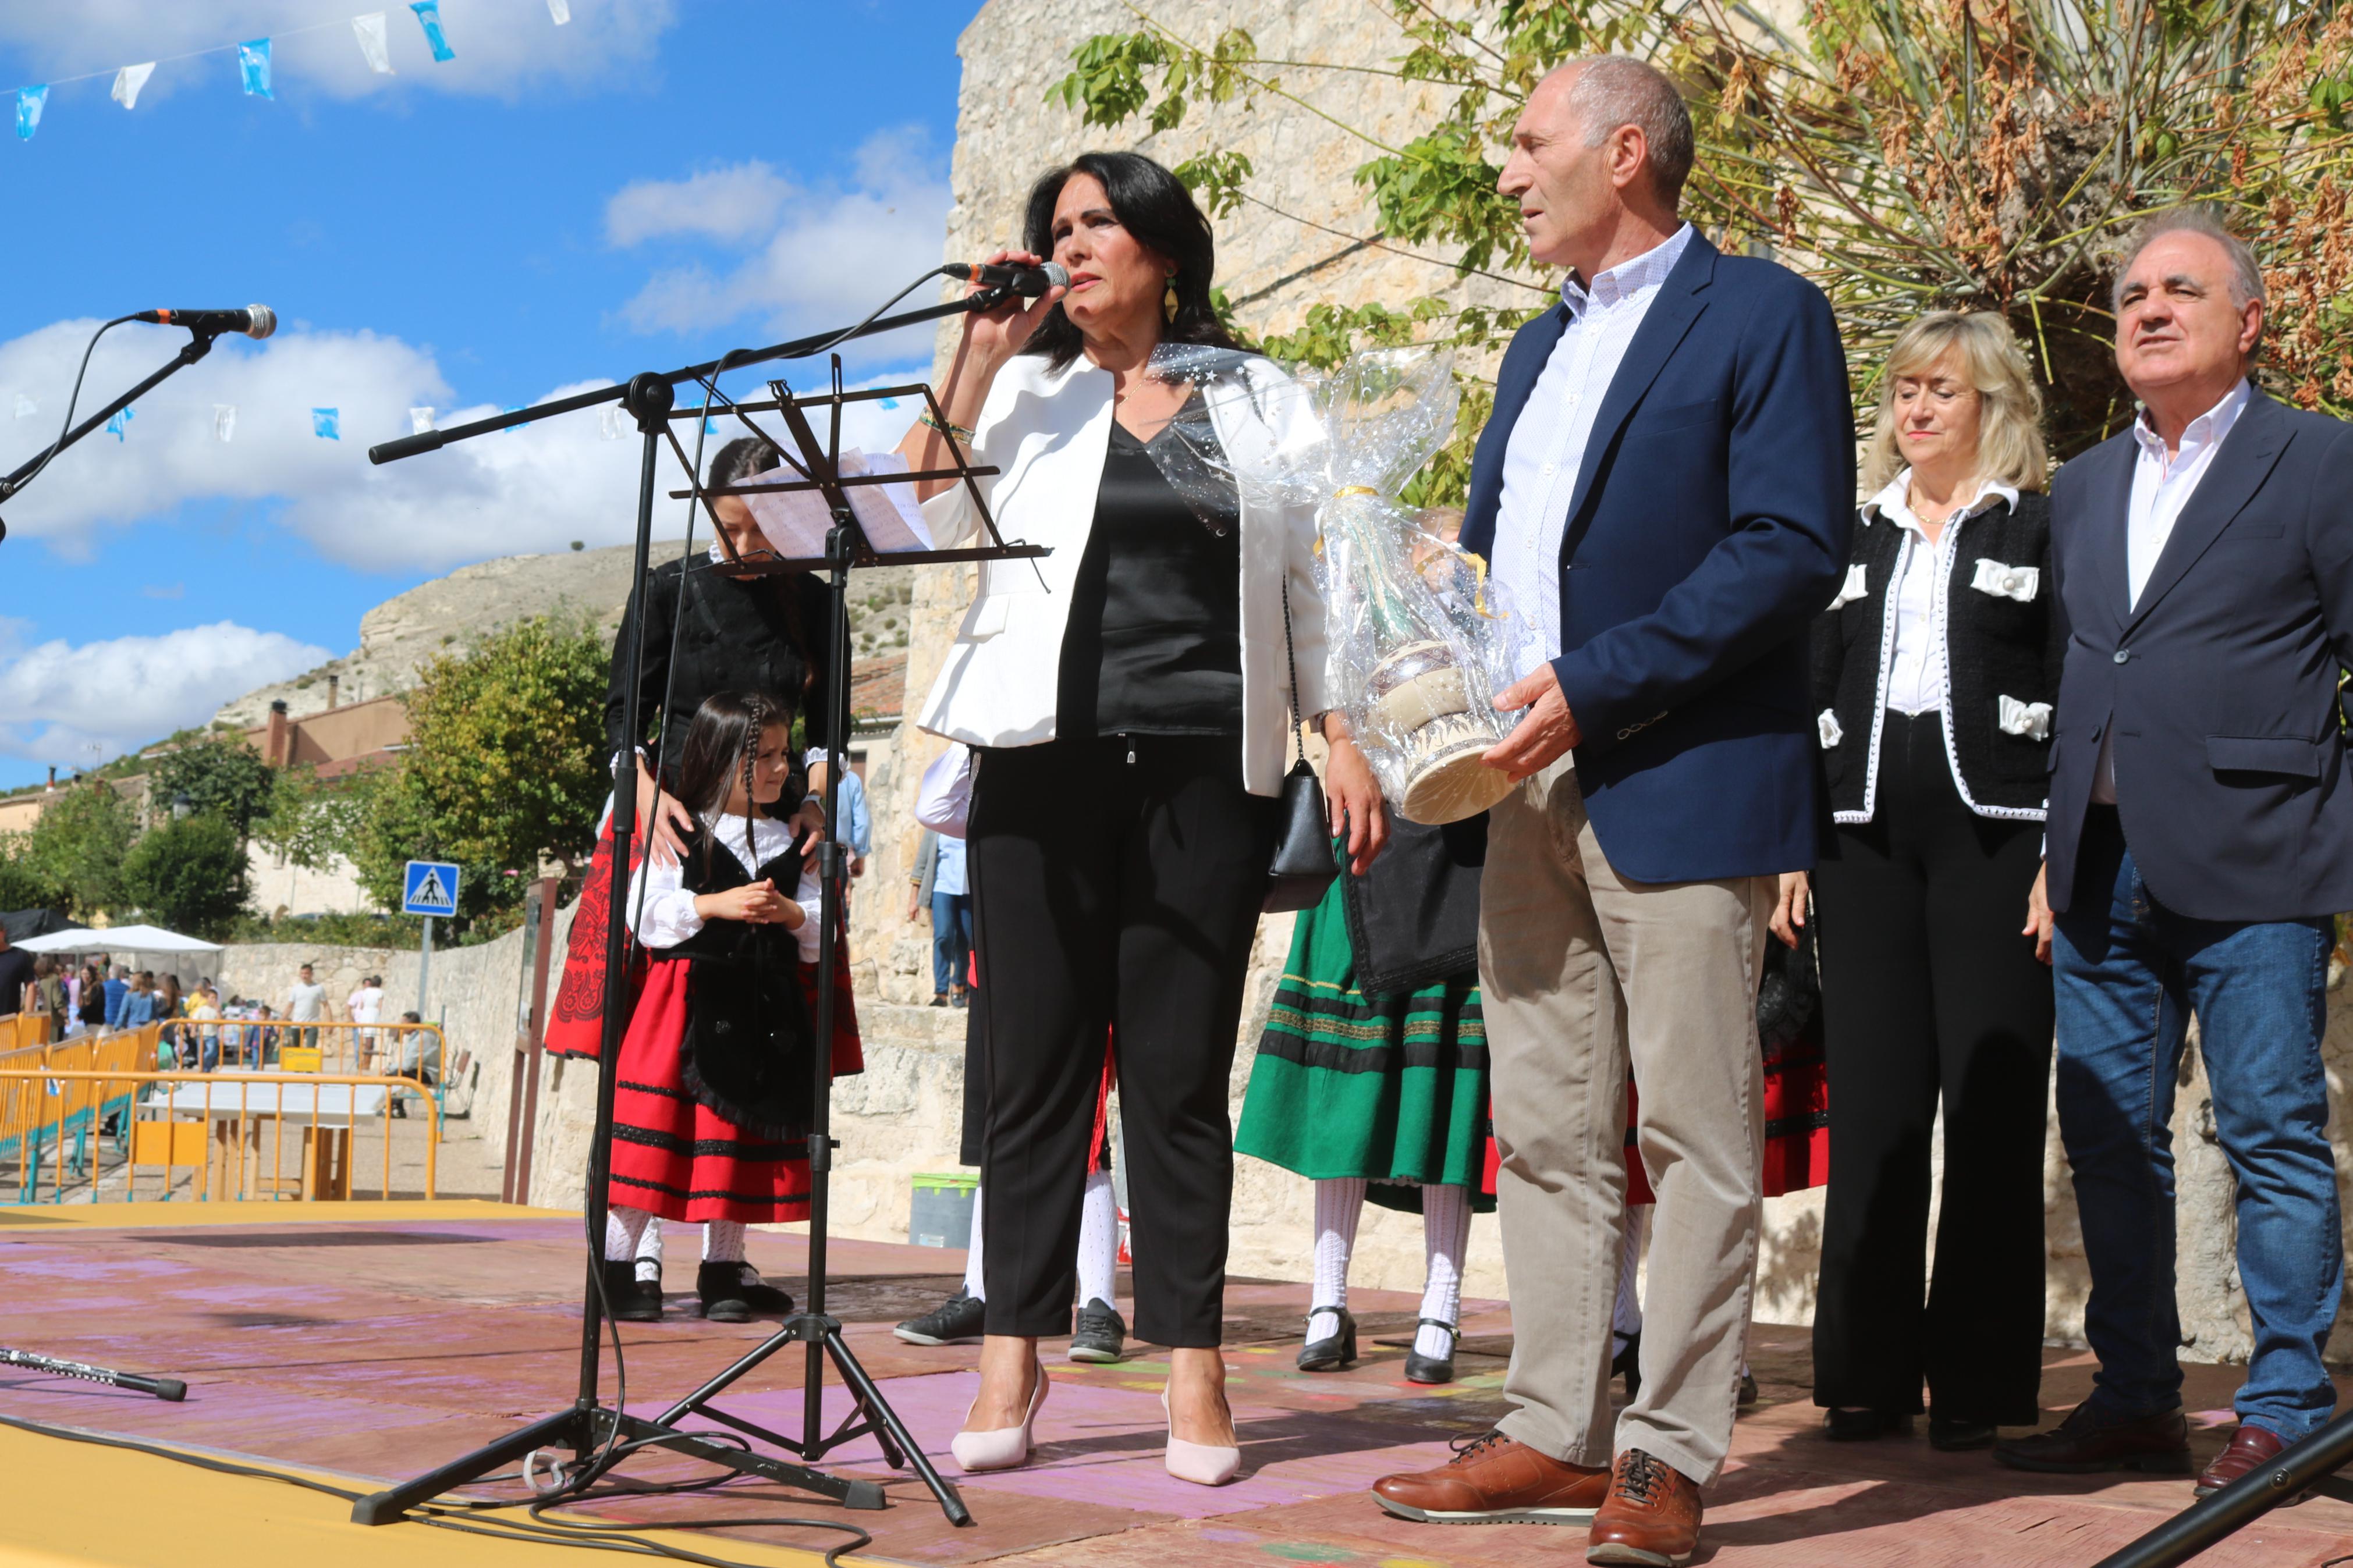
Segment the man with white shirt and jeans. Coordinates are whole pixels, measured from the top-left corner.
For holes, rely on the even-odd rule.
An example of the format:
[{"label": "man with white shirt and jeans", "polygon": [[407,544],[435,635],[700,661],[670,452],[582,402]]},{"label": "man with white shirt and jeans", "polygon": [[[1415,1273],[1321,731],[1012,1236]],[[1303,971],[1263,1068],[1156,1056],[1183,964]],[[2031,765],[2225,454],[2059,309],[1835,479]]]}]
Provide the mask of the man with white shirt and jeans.
[{"label": "man with white shirt and jeans", "polygon": [[[1837,588],[1848,552],[1854,493],[1854,426],[1837,324],[1821,292],[1770,260],[1722,254],[1677,212],[1694,150],[1689,115],[1673,84],[1646,63],[1610,56],[1562,66],[1532,92],[1499,184],[1521,213],[1533,259],[1567,272],[1559,304],[1519,330],[1499,369],[1494,411],[1474,455],[1461,546],[1490,560],[1523,628],[1521,679],[1494,700],[1522,716],[1485,761],[1522,784],[1491,811],[1479,947],[1501,1169],[1496,1182],[1516,1346],[1504,1392],[1516,1407],[1440,1469],[1382,1479],[1374,1492],[1391,1513],[1443,1522],[1586,1522],[1589,1563],[1682,1564],[1697,1550],[1702,1489],[1721,1473],[1733,1429],[1761,1217],[1762,1075],[1754,1004],[1778,873],[1813,867],[1820,810],[1803,635]],[[1637,1396],[1614,1417],[1609,1390],[1626,1183],[1629,1068],[1640,1085],[1639,1152],[1657,1197]]]},{"label": "man with white shirt and jeans", "polygon": [[2253,1319],[2253,1346],[2232,1442],[2197,1478],[2201,1497],[2250,1472],[2328,1420],[2336,1395],[2322,1358],[2342,1292],[2343,1249],[2320,1048],[2334,913],[2353,908],[2353,803],[2335,690],[2339,668],[2353,661],[2353,426],[2277,404],[2249,381],[2266,310],[2260,268],[2210,207],[2159,213],[2133,236],[2116,284],[2116,362],[2144,409],[2130,429],[2066,465],[2052,488],[2054,578],[2071,632],[2057,708],[2044,869],[2057,998],[2057,1107],[2093,1280],[2084,1323],[2099,1365],[2092,1395],[2055,1430],[2000,1445],[1997,1456],[2016,1468],[2068,1473],[2127,1468],[2187,1475],[2192,1463],[2180,1397],[2170,1115],[2188,1017],[2198,1016],[2216,1131],[2236,1177],[2237,1262]]},{"label": "man with white shirt and jeans", "polygon": [[[289,1020],[297,1025],[320,1022],[323,1017],[325,987],[314,980],[312,964],[301,965],[298,982],[290,988],[288,1011]],[[289,1043],[303,1047],[315,1047],[318,1043],[319,1030],[296,1028],[289,1033]]]}]

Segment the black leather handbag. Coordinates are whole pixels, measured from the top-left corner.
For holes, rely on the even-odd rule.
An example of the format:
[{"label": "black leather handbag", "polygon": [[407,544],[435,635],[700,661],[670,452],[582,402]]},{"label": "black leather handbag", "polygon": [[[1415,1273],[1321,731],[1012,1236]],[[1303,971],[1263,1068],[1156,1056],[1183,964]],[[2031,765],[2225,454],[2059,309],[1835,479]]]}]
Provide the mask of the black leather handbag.
[{"label": "black leather handbag", "polygon": [[[1324,792],[1303,749],[1283,781],[1281,795],[1281,825],[1270,870],[1270,881],[1262,910],[1268,913],[1298,911],[1320,903],[1338,872]],[[1283,588],[1286,656],[1290,669],[1293,746],[1298,746],[1299,706],[1286,579]]]}]

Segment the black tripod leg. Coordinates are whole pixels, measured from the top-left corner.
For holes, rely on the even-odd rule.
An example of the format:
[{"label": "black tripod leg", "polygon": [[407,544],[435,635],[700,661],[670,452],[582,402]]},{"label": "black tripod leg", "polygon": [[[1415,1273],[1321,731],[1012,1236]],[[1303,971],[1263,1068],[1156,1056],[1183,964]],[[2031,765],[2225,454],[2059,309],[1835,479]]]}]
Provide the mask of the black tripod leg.
[{"label": "black tripod leg", "polygon": [[854,1355],[837,1327],[825,1335],[825,1345],[842,1378],[876,1426],[876,1433],[886,1452],[894,1442],[911,1467],[929,1489],[953,1525],[963,1527],[975,1522],[955,1488],[941,1476]]},{"label": "black tripod leg", "polygon": [[413,1508],[448,1491],[477,1480],[539,1448],[569,1446],[581,1449],[591,1446],[594,1436],[582,1410],[575,1407],[525,1426],[431,1471],[359,1500],[353,1507],[352,1523],[373,1526],[397,1522]]},{"label": "black tripod leg", "polygon": [[619,1417],[620,1433],[628,1442],[666,1448],[749,1475],[754,1475],[831,1499],[852,1510],[882,1510],[887,1504],[881,1486],[874,1481],[835,1477],[812,1468],[778,1460],[693,1433],[681,1433],[637,1417]]}]

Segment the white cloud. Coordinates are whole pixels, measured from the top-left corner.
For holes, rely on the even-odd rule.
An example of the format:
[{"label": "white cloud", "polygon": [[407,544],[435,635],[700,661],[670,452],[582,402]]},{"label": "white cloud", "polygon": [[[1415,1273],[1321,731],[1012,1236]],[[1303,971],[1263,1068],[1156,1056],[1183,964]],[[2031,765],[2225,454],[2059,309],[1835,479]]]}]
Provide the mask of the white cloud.
[{"label": "white cloud", "polygon": [[[272,88],[280,100],[313,94],[340,99],[427,90],[513,98],[545,85],[572,90],[649,71],[659,38],[677,20],[677,0],[572,0],[570,25],[555,27],[543,0],[441,0],[440,10],[454,59],[434,63],[418,22],[401,0],[247,0],[237,7],[137,0],[46,0],[0,6],[0,47],[13,49],[32,80],[107,73],[96,79],[62,85],[48,108],[52,117],[76,95],[94,111],[123,112],[107,100],[112,71],[122,65],[162,60],[132,113],[142,113],[183,87],[237,90],[235,55],[207,54],[182,60],[172,57],[264,36],[272,37]],[[348,23],[355,10],[385,11],[393,76],[370,71]]]},{"label": "white cloud", "polygon": [[[858,151],[849,186],[803,189],[760,163],[741,164],[670,182],[638,182],[619,192],[607,206],[607,232],[617,244],[636,244],[670,236],[752,238],[782,214],[783,221],[753,253],[718,270],[700,260],[661,269],[621,309],[622,319],[639,331],[697,334],[749,321],[781,337],[854,323],[883,302],[891,290],[937,263],[952,196],[942,163],[920,128],[899,128],[872,135]],[[926,355],[931,331],[913,328],[844,350],[870,363],[878,355],[903,360]],[[903,303],[907,310],[931,303],[936,295],[926,288]],[[762,203],[768,204],[764,221],[754,221]]]},{"label": "white cloud", "polygon": [[[633,536],[639,447],[633,432],[606,440],[596,409],[558,416],[379,468],[367,461],[367,446],[410,433],[409,409],[430,405],[442,429],[498,412],[499,403],[460,406],[430,353],[375,333],[290,333],[259,343],[225,337],[208,358],[135,405],[121,440],[100,431],[64,453],[5,510],[10,535],[0,552],[26,548],[36,539],[66,554],[86,552],[98,528],[167,516],[188,503],[227,500],[275,505],[280,520],[329,558],[367,568],[438,570],[499,556],[620,542]],[[0,413],[0,472],[14,467],[57,433],[78,359],[95,322],[66,321],[0,345],[0,412],[30,399],[38,412],[16,420]],[[110,332],[91,362],[82,407],[90,408],[164,360],[180,334],[131,326]],[[916,411],[865,404],[845,421],[844,446],[892,447]],[[683,529],[683,502],[657,502],[657,531],[673,538]],[[325,441],[313,435],[312,408],[338,408],[342,439]],[[520,389],[512,403],[534,402],[608,384],[586,382],[548,389]],[[222,403],[237,406],[232,441],[216,439],[214,408]],[[737,395],[756,395],[765,368],[736,374],[727,384]],[[659,473],[664,492],[683,484],[683,472],[666,452]],[[722,417],[705,453],[742,430]],[[691,454],[693,423],[675,426]],[[883,379],[913,379],[918,373],[902,368]]]},{"label": "white cloud", "polygon": [[795,195],[795,186],[763,162],[755,161],[702,172],[679,181],[637,181],[623,188],[607,204],[606,221],[608,240],[616,246],[629,247],[650,238],[678,235],[696,235],[728,243],[744,243],[770,228],[786,203]]},{"label": "white cloud", "polygon": [[224,621],[153,636],[126,637],[73,647],[58,639],[19,650],[9,646],[11,626],[0,623],[0,754],[64,766],[91,767],[176,730],[206,721],[220,704],[253,688],[291,677],[328,660],[329,652],[287,637]]}]

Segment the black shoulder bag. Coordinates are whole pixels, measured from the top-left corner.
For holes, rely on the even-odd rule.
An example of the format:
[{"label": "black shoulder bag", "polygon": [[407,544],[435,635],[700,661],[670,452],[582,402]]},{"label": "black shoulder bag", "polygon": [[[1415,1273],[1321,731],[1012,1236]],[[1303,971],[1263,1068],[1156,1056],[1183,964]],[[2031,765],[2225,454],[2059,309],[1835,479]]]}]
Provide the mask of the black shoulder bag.
[{"label": "black shoulder bag", "polygon": [[[1319,779],[1302,749],[1285,777],[1280,796],[1282,822],[1271,869],[1263,912],[1287,912],[1309,909],[1321,901],[1338,872],[1338,862],[1333,847],[1325,796]],[[1298,728],[1303,718],[1300,711],[1289,605],[1286,563],[1282,595],[1293,747],[1299,747]]]}]

